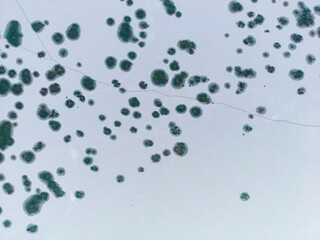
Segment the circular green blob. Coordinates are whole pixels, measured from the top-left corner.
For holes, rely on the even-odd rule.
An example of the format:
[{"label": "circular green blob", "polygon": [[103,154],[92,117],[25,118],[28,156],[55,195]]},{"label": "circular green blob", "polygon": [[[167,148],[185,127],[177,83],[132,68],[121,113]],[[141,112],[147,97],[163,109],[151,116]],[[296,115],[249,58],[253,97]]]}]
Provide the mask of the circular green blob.
[{"label": "circular green blob", "polygon": [[122,108],[121,110],[121,114],[125,115],[123,116],[128,116],[130,114],[130,110],[127,108]]},{"label": "circular green blob", "polygon": [[247,192],[244,192],[240,194],[240,198],[242,201],[246,201],[249,200],[250,196],[249,195]]},{"label": "circular green blob", "polygon": [[176,155],[181,156],[185,156],[188,152],[188,147],[186,143],[182,142],[178,142],[174,145],[173,150],[173,151]]},{"label": "circular green blob", "polygon": [[65,105],[65,106],[69,108],[73,108],[75,104],[75,102],[73,100],[70,99],[66,100]]},{"label": "circular green blob", "polygon": [[47,119],[50,115],[51,114],[51,110],[48,108],[46,104],[40,104],[38,107],[37,112],[37,116],[42,120],[43,120]]},{"label": "circular green blob", "polygon": [[114,69],[117,64],[117,59],[115,57],[111,56],[107,57],[105,60],[105,64],[108,69]]},{"label": "circular green blob", "polygon": [[93,158],[88,156],[83,158],[83,162],[85,165],[89,165],[93,164]]},{"label": "circular green blob", "polygon": [[26,227],[26,231],[32,234],[36,233],[38,230],[38,226],[35,224],[30,224]]},{"label": "circular green blob", "polygon": [[298,81],[302,80],[304,77],[304,72],[302,70],[298,69],[291,69],[289,73],[289,77],[293,80]]},{"label": "circular green blob", "polygon": [[3,226],[6,228],[10,228],[12,226],[12,222],[9,220],[7,219],[3,221]]},{"label": "circular green blob", "polygon": [[67,29],[66,32],[65,32],[68,39],[72,41],[78,40],[80,37],[81,30],[79,25],[76,23],[71,24]]},{"label": "circular green blob", "polygon": [[135,60],[137,56],[137,54],[135,52],[131,51],[130,52],[129,51],[127,55],[130,60]]},{"label": "circular green blob", "polygon": [[2,187],[2,188],[4,192],[5,193],[9,195],[13,194],[15,190],[14,186],[10,183],[7,182],[3,184]]},{"label": "circular green blob", "polygon": [[80,137],[84,137],[84,132],[80,130],[77,130],[76,133],[77,136]]},{"label": "circular green blob", "polygon": [[124,59],[125,60],[121,60],[121,62],[119,64],[121,70],[125,72],[127,72],[131,70],[132,66],[132,62],[128,60]]},{"label": "circular green blob", "polygon": [[68,50],[64,48],[59,49],[59,52],[58,53],[60,57],[64,58],[68,56]]},{"label": "circular green blob", "polygon": [[81,80],[81,84],[84,89],[88,91],[91,91],[95,89],[96,87],[96,81],[91,78],[87,76],[83,76]]},{"label": "circular green blob", "polygon": [[137,19],[141,20],[145,18],[146,17],[146,13],[145,10],[140,8],[141,9],[138,9],[135,11],[135,15]]},{"label": "circular green blob", "polygon": [[245,124],[243,127],[244,132],[246,132],[247,133],[252,131],[253,129],[249,124]]},{"label": "circular green blob", "polygon": [[203,112],[201,108],[197,106],[192,106],[194,107],[191,107],[189,111],[190,115],[194,118],[198,118],[202,116]]},{"label": "circular green blob", "polygon": [[60,122],[54,120],[50,120],[48,124],[49,124],[50,129],[53,131],[59,131],[61,127],[61,126]]},{"label": "circular green blob", "polygon": [[12,110],[13,111],[9,111],[8,114],[8,119],[12,120],[16,120],[18,116],[16,112]]},{"label": "circular green blob", "polygon": [[132,115],[135,119],[139,119],[143,116],[142,115],[140,112],[136,111],[135,110],[132,114]]},{"label": "circular green blob", "polygon": [[4,33],[4,37],[8,42],[11,45],[15,47],[19,47],[22,43],[23,34],[22,34],[21,30],[21,26],[19,22],[15,20],[11,20],[7,25]]},{"label": "circular green blob", "polygon": [[12,93],[16,96],[18,96],[22,94],[23,92],[23,85],[21,83],[17,83],[12,85],[10,90],[11,90]]},{"label": "circular green blob", "polygon": [[140,101],[137,99],[139,98],[133,97],[128,100],[130,106],[134,108],[137,107],[141,106],[140,105]]},{"label": "circular green blob", "polygon": [[33,30],[37,33],[38,33],[42,32],[45,26],[42,22],[38,21],[35,21],[31,23],[31,26]]},{"label": "circular green blob", "polygon": [[153,111],[152,113],[152,117],[157,118],[161,117],[160,116],[160,113],[156,111]]},{"label": "circular green blob", "polygon": [[30,164],[35,161],[36,157],[34,153],[32,151],[26,150],[24,151],[20,154],[20,158],[24,163],[29,164]]},{"label": "circular green blob", "polygon": [[179,62],[178,63],[175,59],[174,61],[172,61],[169,65],[170,70],[174,71],[178,71],[180,69]]},{"label": "circular green blob", "polygon": [[143,142],[143,145],[146,147],[152,147],[153,145],[153,141],[149,139],[145,139]]},{"label": "circular green blob", "polygon": [[168,54],[170,55],[174,55],[176,52],[177,51],[173,48],[169,48],[167,51]]},{"label": "circular green blob", "polygon": [[55,95],[56,95],[61,92],[61,88],[59,84],[57,83],[53,83],[49,85],[49,90],[50,94]]},{"label": "circular green blob", "polygon": [[1,79],[0,80],[0,96],[5,96],[7,95],[9,91],[11,86],[10,81],[4,78],[3,78]]},{"label": "circular green blob", "polygon": [[123,175],[119,175],[116,177],[116,181],[120,183],[124,182],[125,178]]},{"label": "circular green blob", "polygon": [[220,88],[218,84],[216,83],[210,83],[208,86],[208,91],[213,94],[215,94],[219,92]]},{"label": "circular green blob", "polygon": [[212,101],[211,97],[207,94],[203,92],[198,94],[197,94],[196,98],[200,103],[207,104],[211,103]]},{"label": "circular green blob", "polygon": [[159,154],[154,154],[150,156],[152,157],[151,158],[152,162],[156,163],[160,162],[161,158],[161,155]]},{"label": "circular green blob", "polygon": [[161,69],[156,69],[152,71],[151,76],[151,80],[154,85],[160,87],[165,87],[169,80],[169,77],[165,70]]},{"label": "circular green blob", "polygon": [[60,168],[57,168],[56,172],[58,176],[64,176],[66,172],[64,168],[62,167],[58,167]]},{"label": "circular green blob", "polygon": [[53,33],[51,38],[54,43],[54,44],[59,45],[60,45],[64,42],[64,38],[63,34],[59,32],[54,32],[56,33]]},{"label": "circular green blob", "polygon": [[108,18],[106,21],[107,25],[112,26],[115,24],[115,20],[112,18]]},{"label": "circular green blob", "polygon": [[85,192],[83,191],[76,191],[75,193],[75,197],[79,199],[83,199],[85,196]]},{"label": "circular green blob", "polygon": [[20,81],[21,81],[26,85],[30,85],[32,83],[33,77],[32,79],[31,71],[28,69],[24,69],[20,71],[19,76]]},{"label": "circular green blob", "polygon": [[175,109],[178,114],[184,114],[187,110],[187,106],[184,104],[181,104],[177,105]]},{"label": "circular green blob", "polygon": [[125,43],[132,42],[134,42],[134,38],[135,38],[133,33],[133,29],[130,24],[131,23],[125,22],[123,22],[119,25],[117,33],[119,40]]}]

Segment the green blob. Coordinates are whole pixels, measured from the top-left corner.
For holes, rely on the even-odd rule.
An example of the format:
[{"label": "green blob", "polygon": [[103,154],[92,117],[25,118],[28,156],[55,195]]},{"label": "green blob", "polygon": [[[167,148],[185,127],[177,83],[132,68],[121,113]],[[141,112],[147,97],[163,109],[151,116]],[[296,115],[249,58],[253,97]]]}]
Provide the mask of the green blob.
[{"label": "green blob", "polygon": [[137,19],[141,20],[145,18],[146,17],[146,13],[145,10],[140,8],[141,9],[138,9],[135,11],[135,15]]},{"label": "green blob", "polygon": [[31,72],[29,69],[24,69],[20,71],[19,76],[19,80],[23,82],[26,85],[30,85],[32,83],[33,79]]},{"label": "green blob", "polygon": [[32,151],[38,152],[42,151],[46,146],[46,144],[44,142],[40,141],[35,144],[34,145],[32,149],[34,150]]},{"label": "green blob", "polygon": [[166,13],[171,16],[172,15],[174,15],[176,11],[176,7],[174,2],[171,0],[161,0],[162,3],[164,8],[165,8]]},{"label": "green blob", "polygon": [[125,72],[127,72],[131,70],[132,66],[132,62],[129,61],[129,60],[123,59],[125,60],[121,60],[121,62],[119,64],[121,70]]},{"label": "green blob", "polygon": [[189,111],[190,115],[194,118],[198,118],[202,116],[203,112],[201,108],[197,106],[192,106],[194,107],[191,107]]},{"label": "green blob", "polygon": [[31,186],[32,184],[30,180],[27,175],[23,175],[22,178],[22,183],[25,188],[25,189],[27,192],[31,191]]},{"label": "green blob", "polygon": [[79,25],[76,23],[71,24],[67,29],[66,32],[65,32],[68,39],[72,41],[78,40],[80,37],[81,30]]},{"label": "green blob", "polygon": [[116,181],[120,183],[124,182],[125,178],[123,175],[119,175],[116,177]]},{"label": "green blob", "polygon": [[146,147],[152,147],[153,145],[153,141],[149,139],[145,139],[143,142],[143,145]]},{"label": "green blob", "polygon": [[12,224],[13,223],[9,220],[7,219],[3,221],[3,226],[6,228],[10,228]]},{"label": "green blob", "polygon": [[140,112],[136,111],[135,110],[132,114],[132,115],[135,119],[139,119],[143,116],[142,115]]},{"label": "green blob", "polygon": [[14,186],[10,183],[7,182],[3,184],[2,187],[2,188],[4,192],[5,193],[9,195],[13,194],[15,190]]},{"label": "green blob", "polygon": [[247,132],[251,132],[253,128],[249,125],[247,124],[246,123],[243,127],[244,132],[249,133]]},{"label": "green blob", "polygon": [[177,71],[181,68],[180,67],[178,62],[174,60],[175,61],[173,61],[169,64],[169,68],[173,71]]},{"label": "green blob", "polygon": [[141,106],[140,105],[140,101],[137,99],[139,98],[133,97],[128,100],[130,106],[134,108],[137,107]]},{"label": "green blob", "polygon": [[0,81],[0,96],[6,96],[9,92],[11,85],[10,81],[4,78],[1,78]]},{"label": "green blob", "polygon": [[150,155],[152,156],[150,157],[152,161],[152,162],[156,163],[160,162],[161,158],[161,155],[159,154],[152,154],[154,155]]},{"label": "green blob", "polygon": [[107,25],[112,26],[116,23],[115,22],[113,18],[108,18],[106,21]]},{"label": "green blob", "polygon": [[2,151],[6,150],[6,149],[14,144],[14,140],[12,137],[13,131],[11,122],[4,120],[0,122],[0,148]]},{"label": "green blob", "polygon": [[2,164],[3,163],[5,159],[5,155],[4,154],[0,152],[0,164]]},{"label": "green blob", "polygon": [[219,92],[220,88],[218,84],[216,83],[211,83],[208,85],[208,89],[209,93],[215,94]]},{"label": "green blob", "polygon": [[54,44],[59,45],[60,45],[64,42],[64,38],[63,34],[59,32],[55,32],[55,34],[54,32],[51,38],[54,43]]},{"label": "green blob", "polygon": [[107,57],[105,60],[105,64],[108,69],[114,69],[117,64],[117,59],[115,57],[111,56]]},{"label": "green blob", "polygon": [[75,102],[73,100],[70,99],[66,100],[65,105],[65,106],[69,108],[73,108],[75,104]]},{"label": "green blob", "polygon": [[35,224],[30,224],[26,227],[26,231],[32,234],[36,233],[38,230],[38,226]]},{"label": "green blob", "polygon": [[231,13],[237,13],[243,11],[243,6],[241,5],[242,4],[236,1],[232,1],[228,4],[228,8]]},{"label": "green blob", "polygon": [[20,158],[24,163],[29,164],[33,163],[34,162],[36,158],[35,154],[32,151],[27,150],[23,151],[20,155]]},{"label": "green blob", "polygon": [[61,49],[60,48],[58,53],[60,57],[64,58],[68,56],[68,50],[64,48]]},{"label": "green blob", "polygon": [[291,69],[289,73],[289,77],[293,80],[298,81],[302,80],[304,77],[304,72],[302,70],[298,69]]},{"label": "green blob", "polygon": [[296,25],[300,28],[302,28],[313,27],[315,23],[314,22],[314,14],[312,14],[311,10],[301,1],[299,1],[298,4],[299,9],[295,9],[293,12],[294,15],[296,20]]},{"label": "green blob", "polygon": [[193,41],[189,40],[182,40],[178,41],[177,45],[179,49],[185,51],[191,55],[193,55],[195,51],[196,47],[196,45]]},{"label": "green blob", "polygon": [[83,199],[85,195],[85,192],[83,191],[76,191],[75,193],[75,197],[79,199]]},{"label": "green blob", "polygon": [[21,83],[17,83],[12,85],[10,90],[11,90],[12,93],[16,96],[18,96],[22,94],[23,92],[23,85]]},{"label": "green blob", "polygon": [[255,78],[257,74],[256,73],[252,68],[243,69],[239,66],[235,66],[234,69],[235,76],[239,78],[249,78],[247,79]]},{"label": "green blob", "polygon": [[96,81],[91,78],[87,76],[83,76],[81,80],[81,84],[84,89],[88,91],[91,91],[95,89],[96,87]]},{"label": "green blob", "polygon": [[58,167],[60,168],[57,168],[56,172],[58,176],[64,176],[66,172],[66,170],[62,167]]},{"label": "green blob", "polygon": [[49,85],[49,90],[50,94],[55,95],[56,95],[61,92],[61,88],[59,84],[58,83],[54,83]]},{"label": "green blob", "polygon": [[197,94],[196,98],[200,103],[207,104],[211,103],[212,101],[211,97],[207,94],[203,92],[198,94]]},{"label": "green blob", "polygon": [[133,32],[133,28],[131,27],[130,23],[126,22],[123,22],[119,25],[117,33],[119,40],[125,43],[134,42],[135,42],[135,37]]},{"label": "green blob", "polygon": [[171,81],[171,86],[175,89],[180,89],[184,87],[185,85],[186,80],[188,76],[188,73],[183,71],[181,73],[177,74],[174,75]]},{"label": "green blob", "polygon": [[170,55],[174,55],[176,52],[177,51],[173,48],[169,48],[167,51],[168,54]]},{"label": "green blob", "polygon": [[49,118],[52,112],[48,107],[47,105],[43,103],[44,104],[40,104],[37,109],[37,115],[41,120],[45,120]]},{"label": "green blob", "polygon": [[23,207],[25,212],[28,216],[32,216],[40,213],[42,207],[44,203],[46,203],[49,199],[49,194],[46,192],[42,192],[32,195],[25,200],[23,204]]},{"label": "green blob", "polygon": [[61,127],[61,123],[57,121],[53,120],[50,120],[48,124],[49,124],[50,129],[53,131],[59,131]]},{"label": "green blob", "polygon": [[135,60],[137,56],[137,54],[135,52],[131,51],[129,53],[128,51],[128,55],[127,53],[129,59],[131,60]]},{"label": "green blob", "polygon": [[31,26],[33,30],[37,33],[38,33],[42,32],[45,26],[42,22],[38,21],[35,21],[31,23]]},{"label": "green blob", "polygon": [[182,129],[173,122],[170,122],[174,125],[171,126],[169,122],[170,132],[173,136],[180,136],[182,133]]},{"label": "green blob", "polygon": [[52,174],[48,171],[40,171],[38,175],[39,179],[44,183],[45,183],[49,190],[53,193],[56,198],[62,197],[66,194],[65,193],[61,187],[60,187],[58,183],[54,181],[54,178]]},{"label": "green blob", "polygon": [[152,71],[151,76],[151,80],[153,84],[154,85],[160,87],[165,87],[169,80],[168,74],[164,71],[166,70],[160,69],[156,69]]},{"label": "green blob", "polygon": [[247,192],[244,192],[240,194],[240,198],[242,201],[246,201],[249,200],[250,196],[249,195]]},{"label": "green blob", "polygon": [[78,137],[83,137],[84,136],[84,132],[80,130],[78,130],[77,129],[76,134]]},{"label": "green blob", "polygon": [[69,143],[71,140],[71,136],[70,135],[66,135],[65,137],[64,135],[64,142]]},{"label": "green blob", "polygon": [[173,150],[173,152],[177,155],[183,157],[181,156],[185,156],[188,152],[188,147],[186,143],[182,142],[178,142],[174,145]]},{"label": "green blob", "polygon": [[23,34],[22,34],[21,30],[21,26],[19,22],[15,20],[11,20],[7,25],[5,30],[4,37],[8,42],[11,45],[15,47],[19,47],[22,43]]}]

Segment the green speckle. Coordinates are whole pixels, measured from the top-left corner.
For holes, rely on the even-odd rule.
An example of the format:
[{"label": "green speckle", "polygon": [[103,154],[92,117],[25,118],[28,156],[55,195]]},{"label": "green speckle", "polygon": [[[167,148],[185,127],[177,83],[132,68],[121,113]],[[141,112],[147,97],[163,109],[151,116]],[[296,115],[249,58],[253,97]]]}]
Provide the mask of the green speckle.
[{"label": "green speckle", "polygon": [[91,91],[95,89],[96,87],[96,81],[91,78],[87,76],[83,76],[81,80],[81,84],[84,89],[88,91]]},{"label": "green speckle", "polygon": [[2,187],[2,188],[4,192],[5,193],[9,195],[13,194],[15,190],[14,186],[10,183],[7,182],[3,184]]},{"label": "green speckle", "polygon": [[212,101],[211,97],[207,94],[203,92],[198,94],[197,94],[196,98],[200,103],[207,104],[211,103]]},{"label": "green speckle", "polygon": [[11,84],[11,89],[10,89],[12,93],[16,96],[18,96],[22,94],[23,92],[23,85],[21,83],[17,83],[12,85]]},{"label": "green speckle", "polygon": [[236,1],[232,1],[228,4],[228,8],[231,13],[237,13],[243,11],[243,6],[241,5],[242,4]]},{"label": "green speckle", "polygon": [[304,72],[302,70],[298,69],[291,69],[289,73],[289,77],[293,80],[299,81],[303,79],[304,77]]},{"label": "green speckle", "polygon": [[21,26],[19,22],[15,20],[11,20],[7,25],[5,30],[4,37],[8,42],[11,45],[15,47],[19,47],[22,43],[23,34],[22,34],[21,30]]},{"label": "green speckle", "polygon": [[177,155],[183,157],[181,156],[185,156],[188,152],[188,147],[186,143],[182,142],[178,142],[174,145],[173,150],[173,152]]},{"label": "green speckle", "polygon": [[160,69],[156,69],[152,71],[151,76],[151,80],[154,85],[160,87],[165,87],[169,80],[168,74],[164,71],[166,70]]},{"label": "green speckle", "polygon": [[138,9],[135,11],[135,15],[137,19],[141,20],[145,18],[146,17],[146,13],[144,9]]},{"label": "green speckle", "polygon": [[75,102],[73,100],[70,99],[66,100],[65,105],[65,106],[69,108],[73,108],[75,104]]},{"label": "green speckle", "polygon": [[29,69],[24,69],[20,71],[19,76],[20,81],[21,81],[26,85],[30,85],[32,83],[33,79],[31,72]]},{"label": "green speckle", "polygon": [[179,62],[178,63],[175,59],[174,61],[172,61],[169,65],[170,70],[174,71],[178,71],[180,69]]},{"label": "green speckle", "polygon": [[123,22],[119,25],[117,33],[119,40],[125,43],[134,42],[135,42],[135,37],[133,32],[133,28],[131,27],[130,23],[126,22]]},{"label": "green speckle", "polygon": [[125,60],[121,60],[119,64],[121,70],[125,72],[127,72],[131,70],[132,66],[132,62],[128,60],[124,59]]},{"label": "green speckle", "polygon": [[298,4],[298,8],[300,9],[295,9],[293,12],[294,15],[296,19],[296,25],[300,28],[313,27],[314,25],[314,16],[311,11],[303,2],[299,1]]},{"label": "green speckle", "polygon": [[190,115],[194,118],[198,118],[202,116],[203,112],[201,108],[197,106],[194,106],[189,109]]},{"label": "green speckle", "polygon": [[124,182],[125,178],[123,175],[119,175],[116,177],[116,181],[120,183]]},{"label": "green speckle", "polygon": [[49,194],[46,192],[42,192],[32,195],[25,200],[23,204],[23,207],[25,212],[28,216],[32,216],[37,214],[40,213],[42,207],[44,203],[46,203],[49,199]]},{"label": "green speckle", "polygon": [[81,31],[80,26],[76,23],[71,24],[67,29],[66,32],[65,32],[68,39],[74,41],[74,40],[78,40],[80,36]]},{"label": "green speckle", "polygon": [[196,48],[196,44],[192,41],[188,40],[180,40],[177,45],[181,51],[182,50],[183,50],[192,55],[193,54],[194,54]]},{"label": "green speckle", "polygon": [[24,163],[29,164],[30,164],[35,161],[36,157],[34,153],[32,151],[26,150],[24,151],[20,154],[20,158]]},{"label": "green speckle", "polygon": [[244,192],[240,194],[240,198],[242,201],[246,201],[249,200],[250,196],[249,195],[247,192]]},{"label": "green speckle", "polygon": [[133,97],[128,100],[130,106],[134,108],[137,107],[141,106],[140,105],[140,101],[137,99],[139,98]]},{"label": "green speckle", "polygon": [[174,75],[171,81],[171,86],[175,89],[180,89],[184,87],[185,85],[186,80],[188,77],[188,73],[184,71],[180,72],[182,73],[176,74]]},{"label": "green speckle", "polygon": [[57,168],[56,172],[58,176],[64,176],[66,172],[66,170],[62,167],[58,167],[60,168]]},{"label": "green speckle", "polygon": [[57,121],[53,120],[50,120],[48,124],[49,124],[50,129],[53,131],[59,131],[61,127],[61,123]]},{"label": "green speckle", "polygon": [[60,45],[64,42],[64,38],[63,34],[59,32],[55,32],[55,34],[54,32],[51,38],[54,43],[54,44],[59,45]]},{"label": "green speckle", "polygon": [[181,104],[177,105],[175,109],[178,114],[184,114],[187,110],[187,106],[184,104]]},{"label": "green speckle", "polygon": [[253,129],[250,125],[246,124],[243,126],[244,133],[245,131],[247,133],[252,131]]},{"label": "green speckle", "polygon": [[75,193],[75,197],[79,199],[83,199],[85,195],[85,192],[83,191],[76,191]]},{"label": "green speckle", "polygon": [[176,11],[176,7],[173,1],[171,0],[161,0],[164,8],[165,8],[166,13],[169,15],[174,15]]},{"label": "green speckle", "polygon": [[38,226],[35,224],[30,224],[26,227],[26,231],[32,234],[36,233],[38,230]]},{"label": "green speckle", "polygon": [[46,146],[46,144],[44,142],[40,141],[36,143],[35,143],[32,149],[34,150],[32,151],[38,152],[42,151]]},{"label": "green speckle", "polygon": [[4,151],[5,150],[9,147],[13,145],[14,144],[14,140],[12,137],[13,132],[12,127],[13,127],[11,123],[8,121],[4,120],[0,122],[0,149]]},{"label": "green speckle", "polygon": [[152,147],[153,145],[153,141],[149,139],[145,139],[143,142],[143,145],[146,147]]},{"label": "green speckle", "polygon": [[105,60],[105,64],[108,69],[114,69],[117,64],[117,59],[115,57],[111,56],[107,57]]},{"label": "green speckle", "polygon": [[66,194],[65,193],[62,189],[57,182],[54,181],[54,177],[53,176],[50,172],[46,171],[40,171],[38,175],[39,179],[44,183],[45,183],[49,190],[53,193],[56,198],[62,197]]},{"label": "green speckle", "polygon": [[48,119],[51,114],[51,111],[46,104],[40,104],[37,109],[37,115],[41,120],[45,120]]}]

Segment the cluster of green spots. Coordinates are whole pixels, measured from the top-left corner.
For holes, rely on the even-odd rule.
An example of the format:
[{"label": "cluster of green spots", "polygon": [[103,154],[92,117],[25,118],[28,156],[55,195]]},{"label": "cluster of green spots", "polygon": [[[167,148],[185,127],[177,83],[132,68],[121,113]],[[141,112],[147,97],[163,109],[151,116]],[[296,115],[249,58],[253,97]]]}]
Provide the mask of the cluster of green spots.
[{"label": "cluster of green spots", "polygon": [[23,35],[21,31],[21,27],[20,22],[19,22],[16,20],[11,20],[7,25],[4,33],[4,37],[8,42],[11,45],[15,47],[19,47],[22,43],[22,41]]},{"label": "cluster of green spots", "polygon": [[74,96],[78,98],[81,102],[84,102],[86,98],[85,97],[81,92],[82,91],[76,90],[75,90],[73,94]]},{"label": "cluster of green spots", "polygon": [[220,88],[218,84],[214,82],[213,82],[208,85],[208,89],[209,93],[214,94],[218,93],[220,89]]},{"label": "cluster of green spots", "polygon": [[143,142],[143,145],[146,147],[152,147],[154,143],[153,142],[153,141],[149,139],[145,139]]},{"label": "cluster of green spots", "polygon": [[181,156],[181,157],[186,155],[188,152],[188,147],[186,143],[182,142],[179,142],[175,143],[175,144],[173,148],[173,151],[176,155]]},{"label": "cluster of green spots", "polygon": [[32,29],[37,33],[38,33],[42,32],[45,26],[45,24],[40,21],[37,20],[37,21],[32,22],[31,25]]},{"label": "cluster of green spots", "polygon": [[9,228],[13,225],[12,224],[11,220],[6,219],[6,220],[3,221],[3,225],[5,228]]},{"label": "cluster of green spots", "polygon": [[174,75],[172,79],[171,80],[171,87],[175,89],[180,89],[184,87],[185,85],[186,80],[188,77],[189,76],[187,72],[185,71],[183,71],[179,73]]},{"label": "cluster of green spots", "polygon": [[85,192],[83,191],[76,191],[75,193],[75,197],[79,199],[83,199],[85,195]]},{"label": "cluster of green spots", "polygon": [[69,40],[74,41],[79,39],[80,38],[81,30],[79,24],[75,23],[72,23],[67,29],[65,32],[66,35]]},{"label": "cluster of green spots", "polygon": [[191,54],[191,55],[195,53],[196,45],[193,41],[189,40],[182,40],[178,41],[177,45],[179,49],[185,51],[190,54]]},{"label": "cluster of green spots", "polygon": [[309,8],[301,1],[299,1],[298,4],[298,9],[295,9],[293,12],[295,19],[296,17],[296,25],[300,28],[314,27],[314,16]]},{"label": "cluster of green spots", "polygon": [[60,48],[62,49],[59,49],[58,54],[61,58],[64,58],[68,56],[68,50],[64,48]]},{"label": "cluster of green spots", "polygon": [[133,64],[132,63],[132,62],[126,59],[124,59],[120,61],[119,66],[121,70],[125,72],[129,72],[131,69]]},{"label": "cluster of green spots", "polygon": [[80,137],[84,137],[84,132],[80,130],[76,130],[76,136]]},{"label": "cluster of green spots", "polygon": [[254,46],[256,43],[256,39],[251,35],[247,36],[243,41],[243,43],[248,46]]},{"label": "cluster of green spots", "polygon": [[37,233],[38,230],[38,226],[35,224],[28,224],[26,228],[26,231],[32,234]]},{"label": "cluster of green spots", "polygon": [[182,130],[175,122],[171,121],[168,125],[170,130],[171,135],[176,136],[180,136],[182,134]]},{"label": "cluster of green spots", "polygon": [[178,71],[180,69],[179,62],[175,60],[173,60],[169,65],[170,70],[174,71]]},{"label": "cluster of green spots", "polygon": [[303,79],[304,77],[304,72],[302,70],[298,69],[291,69],[289,72],[289,76],[292,80],[299,81]]},{"label": "cluster of green spots", "polygon": [[96,87],[96,81],[93,79],[87,76],[83,76],[81,79],[81,85],[85,90],[90,91],[94,90]]},{"label": "cluster of green spots", "polygon": [[53,175],[48,171],[44,171],[46,170],[39,172],[38,176],[40,180],[44,183],[45,183],[49,190],[53,193],[56,198],[62,197],[66,194],[65,193],[62,189],[57,182],[55,182]]},{"label": "cluster of green spots", "polygon": [[312,54],[307,54],[305,59],[307,63],[307,64],[311,65],[316,61],[316,57]]},{"label": "cluster of green spots", "polygon": [[267,71],[267,72],[272,73],[276,72],[275,71],[275,67],[270,65],[266,65],[265,68]]},{"label": "cluster of green spots", "polygon": [[13,130],[13,125],[8,121],[4,120],[0,122],[0,149],[4,151],[5,150],[9,147],[13,145],[14,143],[14,139],[12,138]]},{"label": "cluster of green spots", "polygon": [[32,216],[40,213],[42,207],[44,203],[46,203],[49,199],[49,194],[46,192],[40,192],[35,194],[34,194],[29,197],[24,201],[23,206],[24,210],[27,215]]},{"label": "cluster of green spots", "polygon": [[242,201],[246,201],[249,200],[250,196],[249,195],[247,192],[244,192],[240,194],[240,198]]},{"label": "cluster of green spots", "polygon": [[23,175],[22,178],[22,183],[24,187],[26,192],[30,192],[31,191],[31,187],[32,183],[28,177],[27,175]]},{"label": "cluster of green spots", "polygon": [[255,78],[257,74],[256,74],[255,70],[251,68],[243,69],[239,66],[235,66],[234,69],[235,76],[239,77],[240,78]]},{"label": "cluster of green spots", "polygon": [[32,151],[27,150],[23,151],[20,155],[20,158],[24,163],[29,164],[33,163],[34,162],[36,158],[35,154]]},{"label": "cluster of green spots", "polygon": [[15,190],[14,186],[12,186],[14,185],[8,182],[7,182],[3,184],[2,187],[2,188],[4,192],[5,193],[9,195],[13,194]]},{"label": "cluster of green spots", "polygon": [[58,77],[62,77],[65,73],[65,69],[62,65],[58,64],[55,64],[52,68],[52,69],[47,71],[46,74],[45,74],[48,81],[52,81],[57,79]]},{"label": "cluster of green spots", "polygon": [[205,83],[209,81],[209,78],[205,76],[201,76],[195,75],[193,76],[192,76],[188,79],[188,83],[190,87],[192,87],[196,86],[200,83]]},{"label": "cluster of green spots", "polygon": [[236,94],[240,94],[244,93],[247,88],[247,83],[242,81],[240,81],[237,83],[237,87]]},{"label": "cluster of green spots", "polygon": [[290,37],[291,41],[293,41],[295,43],[299,43],[303,41],[303,36],[299,34],[295,33],[293,33],[293,35],[292,33]]},{"label": "cluster of green spots", "polygon": [[160,0],[162,3],[165,10],[167,14],[171,16],[175,14],[178,18],[182,16],[182,13],[179,11],[177,11],[175,4],[172,0]]},{"label": "cluster of green spots", "polygon": [[228,8],[231,13],[237,13],[243,11],[243,8],[242,4],[237,1],[232,1],[228,4]]},{"label": "cluster of green spots", "polygon": [[156,69],[152,71],[151,76],[151,81],[153,84],[154,85],[158,87],[165,87],[169,80],[169,77],[166,71],[162,69]]},{"label": "cluster of green spots", "polygon": [[131,42],[135,43],[139,40],[135,37],[132,26],[130,25],[130,21],[125,21],[125,18],[123,22],[119,24],[117,33],[119,40],[125,43],[127,43]]},{"label": "cluster of green spots", "polygon": [[60,168],[57,168],[56,172],[58,176],[64,176],[66,172],[66,170],[62,167],[58,167]]}]

